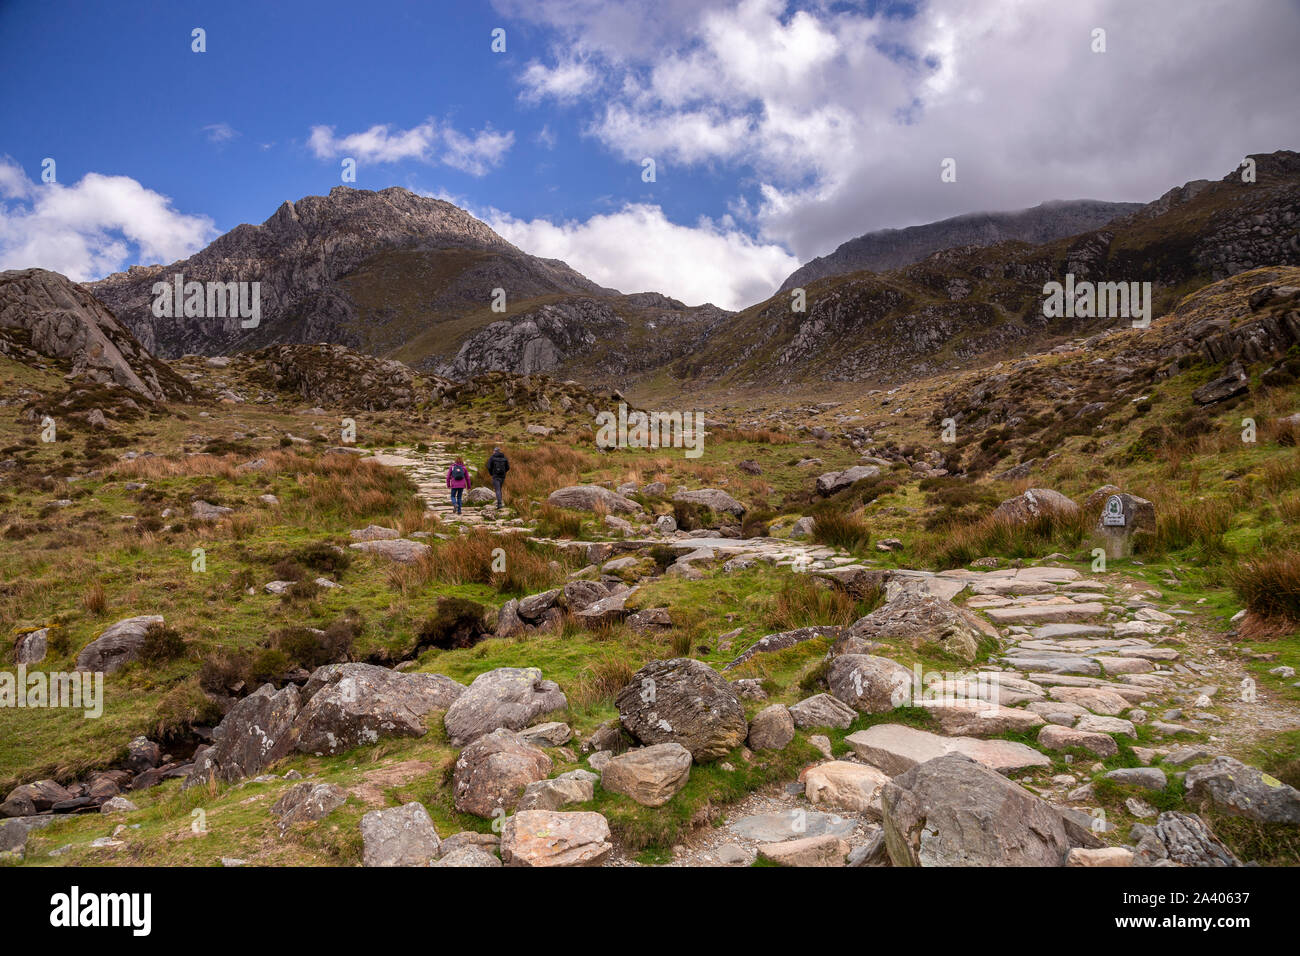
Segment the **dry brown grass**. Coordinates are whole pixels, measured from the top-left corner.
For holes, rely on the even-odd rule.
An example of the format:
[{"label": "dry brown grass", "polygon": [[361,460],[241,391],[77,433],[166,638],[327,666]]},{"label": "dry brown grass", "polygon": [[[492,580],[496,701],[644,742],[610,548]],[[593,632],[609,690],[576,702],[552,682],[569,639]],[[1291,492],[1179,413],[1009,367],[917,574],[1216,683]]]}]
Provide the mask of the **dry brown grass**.
[{"label": "dry brown grass", "polygon": [[107,599],[105,590],[102,583],[98,581],[94,581],[84,589],[81,599],[82,606],[87,613],[97,617],[104,614],[107,609]]},{"label": "dry brown grass", "polygon": [[[457,584],[489,584],[502,594],[525,594],[544,590],[561,582],[569,568],[563,556],[530,546],[520,534],[495,535],[480,529],[471,532],[432,546],[431,551],[414,564],[397,566],[389,572],[389,584],[404,595],[419,591],[434,583]],[[551,561],[559,561],[559,571],[552,565]],[[504,571],[493,570],[504,563]]]},{"label": "dry brown grass", "polygon": [[611,706],[619,692],[632,681],[635,671],[633,664],[624,656],[610,654],[595,658],[585,666],[579,677],[566,688],[571,706],[584,710],[604,706]]},{"label": "dry brown grass", "polygon": [[782,445],[794,443],[796,439],[791,436],[772,429],[723,429],[708,433],[707,437],[719,442],[756,443]]},{"label": "dry brown grass", "polygon": [[1234,590],[1248,609],[1263,618],[1288,622],[1292,628],[1300,626],[1300,551],[1285,550],[1265,554],[1236,564],[1229,572],[1229,579]]}]

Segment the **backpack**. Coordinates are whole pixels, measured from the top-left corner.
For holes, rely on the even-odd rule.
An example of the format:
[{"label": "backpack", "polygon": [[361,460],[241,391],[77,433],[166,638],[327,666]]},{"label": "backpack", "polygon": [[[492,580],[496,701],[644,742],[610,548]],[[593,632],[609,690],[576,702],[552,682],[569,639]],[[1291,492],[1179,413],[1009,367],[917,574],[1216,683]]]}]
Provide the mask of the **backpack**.
[{"label": "backpack", "polygon": [[467,477],[467,473],[464,467],[459,464],[453,464],[451,471],[451,478],[455,481],[464,481]]}]

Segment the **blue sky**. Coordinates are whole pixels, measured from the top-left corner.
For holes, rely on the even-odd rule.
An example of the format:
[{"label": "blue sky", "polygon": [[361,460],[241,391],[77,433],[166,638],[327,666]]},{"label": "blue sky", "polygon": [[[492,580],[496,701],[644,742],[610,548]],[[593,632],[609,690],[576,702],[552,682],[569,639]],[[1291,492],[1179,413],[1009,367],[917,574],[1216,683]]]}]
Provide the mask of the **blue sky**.
[{"label": "blue sky", "polygon": [[[402,186],[462,204],[529,252],[563,258],[602,284],[739,308],[766,295],[799,263],[869,229],[913,224],[967,211],[1022,207],[1053,198],[1151,199],[1186,179],[1223,176],[1244,153],[1296,146],[1300,5],[1290,0],[1082,0],[1068,5],[942,0],[907,3],[784,2],[780,0],[514,0],[443,2],[37,2],[5,0],[0,3],[0,268],[42,265],[85,280],[137,263],[178,259],[240,222],[262,222],[282,202],[339,185],[342,157],[358,159],[357,188]],[[940,183],[940,162],[956,157],[957,183]],[[641,181],[644,157],[656,159],[656,182]],[[191,51],[193,28],[206,31],[206,53]],[[40,179],[45,158],[55,159],[56,183]],[[497,28],[505,29],[505,53],[490,49]],[[1107,50],[1094,50],[1098,26],[1105,28]]]}]

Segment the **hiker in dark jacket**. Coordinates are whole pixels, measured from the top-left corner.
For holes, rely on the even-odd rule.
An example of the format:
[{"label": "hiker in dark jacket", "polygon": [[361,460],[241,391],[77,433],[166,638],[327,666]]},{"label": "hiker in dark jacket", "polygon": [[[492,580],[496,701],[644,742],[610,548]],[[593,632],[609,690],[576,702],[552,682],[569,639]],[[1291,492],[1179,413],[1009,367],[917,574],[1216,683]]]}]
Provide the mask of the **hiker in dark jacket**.
[{"label": "hiker in dark jacket", "polygon": [[502,489],[505,478],[510,466],[509,462],[500,447],[495,447],[487,463],[487,471],[492,480],[496,496],[496,503],[498,508],[503,507]]},{"label": "hiker in dark jacket", "polygon": [[452,465],[448,468],[446,483],[451,493],[451,499],[454,509],[454,514],[462,514],[462,502],[464,493],[472,484],[467,466],[461,457],[457,457]]}]

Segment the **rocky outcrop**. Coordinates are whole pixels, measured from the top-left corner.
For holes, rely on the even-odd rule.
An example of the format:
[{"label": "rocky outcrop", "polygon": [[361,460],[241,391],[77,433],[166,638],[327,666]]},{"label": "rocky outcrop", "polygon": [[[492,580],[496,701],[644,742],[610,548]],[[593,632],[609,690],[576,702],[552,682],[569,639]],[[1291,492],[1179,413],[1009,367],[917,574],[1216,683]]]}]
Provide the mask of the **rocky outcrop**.
[{"label": "rocky outcrop", "polygon": [[197,758],[183,784],[182,789],[204,784],[213,779],[224,782],[233,782],[256,774],[292,751],[294,740],[292,728],[301,706],[301,695],[296,685],[289,685],[277,692],[271,684],[264,684],[258,690],[236,703],[212,732],[213,745]]},{"label": "rocky outcrop", "polygon": [[35,353],[67,363],[73,380],[119,386],[137,396],[155,402],[192,399],[196,392],[186,381],[153,356],[98,298],[63,275],[38,268],[0,272],[0,329],[19,332]]}]

